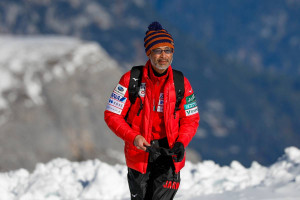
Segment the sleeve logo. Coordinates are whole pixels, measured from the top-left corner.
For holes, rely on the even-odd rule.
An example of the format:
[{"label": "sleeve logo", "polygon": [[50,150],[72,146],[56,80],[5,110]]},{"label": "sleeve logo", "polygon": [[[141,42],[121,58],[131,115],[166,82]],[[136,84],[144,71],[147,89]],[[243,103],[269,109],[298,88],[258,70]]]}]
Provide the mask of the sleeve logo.
[{"label": "sleeve logo", "polygon": [[111,99],[114,99],[119,101],[123,103],[125,102],[127,98],[126,98],[123,96],[121,96],[113,92],[111,95]]},{"label": "sleeve logo", "polygon": [[127,99],[128,98],[124,97],[126,93],[127,90],[128,89],[120,84],[118,84],[115,88],[113,92],[110,97],[110,98],[106,107],[106,110],[110,111],[119,115],[121,115],[123,109],[125,105]]},{"label": "sleeve logo", "polygon": [[107,110],[120,115],[121,114],[127,99],[127,98],[124,97],[117,94],[113,92],[108,102],[106,109]]},{"label": "sleeve logo", "polygon": [[120,95],[125,96],[125,94],[127,90],[128,89],[120,84],[119,84],[115,87],[114,92],[119,94]]},{"label": "sleeve logo", "polygon": [[197,104],[194,100],[194,102],[187,104],[184,105],[184,109],[187,110],[188,110],[197,106]]},{"label": "sleeve logo", "polygon": [[124,90],[124,88],[120,86],[119,85],[118,90],[121,92],[125,91]]},{"label": "sleeve logo", "polygon": [[186,103],[189,103],[195,101],[196,99],[194,94],[191,95],[186,97]]},{"label": "sleeve logo", "polygon": [[186,97],[186,105],[185,103],[184,108],[186,115],[187,116],[188,116],[198,113],[198,109],[195,96],[194,93],[193,94]]}]

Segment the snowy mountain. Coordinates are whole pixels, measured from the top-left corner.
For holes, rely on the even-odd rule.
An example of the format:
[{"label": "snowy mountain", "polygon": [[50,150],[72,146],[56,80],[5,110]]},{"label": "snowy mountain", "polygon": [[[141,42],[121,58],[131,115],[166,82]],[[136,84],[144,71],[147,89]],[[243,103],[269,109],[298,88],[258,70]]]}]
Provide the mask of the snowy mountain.
[{"label": "snowy mountain", "polygon": [[[285,148],[285,154],[275,163],[269,167],[263,166],[254,161],[250,168],[246,168],[238,162],[234,161],[228,166],[221,166],[210,160],[195,164],[187,162],[181,173],[181,182],[178,193],[175,199],[194,200],[250,200],[254,199],[265,200],[298,200],[300,195],[300,150],[294,147]],[[37,199],[41,200],[45,199],[58,200],[63,199],[82,200],[86,199],[113,200],[121,199],[126,200],[130,199],[127,181],[127,168],[123,165],[110,165],[97,159],[80,162],[71,162],[65,159],[57,158],[45,164],[40,163],[36,165],[35,170],[31,173],[24,169],[2,173],[0,173],[0,189],[1,199],[14,200],[14,199],[25,200]]]},{"label": "snowy mountain", "polygon": [[1,154],[0,163],[0,171],[21,168],[32,169],[37,162],[45,162],[57,157],[65,157],[71,160],[79,160],[98,157],[110,163],[122,162],[123,158],[119,158],[117,152],[122,151],[121,141],[111,134],[104,122],[103,113],[109,96],[121,74],[118,64],[108,56],[105,50],[96,43],[83,41],[73,38],[49,36],[45,37],[14,37],[1,35],[0,40],[0,149]]}]

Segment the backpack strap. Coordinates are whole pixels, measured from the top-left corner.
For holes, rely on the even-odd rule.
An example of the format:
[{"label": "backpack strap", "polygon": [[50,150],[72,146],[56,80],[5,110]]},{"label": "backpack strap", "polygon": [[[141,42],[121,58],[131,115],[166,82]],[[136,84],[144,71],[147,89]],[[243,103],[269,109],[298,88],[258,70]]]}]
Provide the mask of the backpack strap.
[{"label": "backpack strap", "polygon": [[184,88],[184,76],[182,72],[177,70],[173,69],[173,78],[175,87],[176,97],[176,102],[174,112],[174,117],[176,117],[176,111],[180,110],[179,106],[184,96],[185,89]]},{"label": "backpack strap", "polygon": [[[135,102],[137,97],[142,98],[138,95],[138,93],[140,88],[142,77],[143,68],[144,66],[142,65],[140,66],[136,66],[132,67],[130,75],[129,88],[128,86],[129,98],[132,106]],[[140,107],[137,114],[138,116],[143,108],[143,104],[141,98],[140,100]]]},{"label": "backpack strap", "polygon": [[142,70],[144,66],[140,65],[142,66],[136,66],[132,67],[130,75],[130,80],[128,89],[129,95],[129,99],[132,105],[133,104],[134,104],[136,100],[137,96],[138,98],[138,93],[140,88],[142,76]]}]

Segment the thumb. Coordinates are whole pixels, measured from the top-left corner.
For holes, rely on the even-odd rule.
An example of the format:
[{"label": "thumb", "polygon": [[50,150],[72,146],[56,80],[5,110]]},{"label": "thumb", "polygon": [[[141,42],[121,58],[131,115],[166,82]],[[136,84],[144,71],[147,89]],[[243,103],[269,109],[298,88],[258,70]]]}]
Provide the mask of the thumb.
[{"label": "thumb", "polygon": [[144,145],[149,146],[151,146],[146,140],[145,138],[144,143]]}]

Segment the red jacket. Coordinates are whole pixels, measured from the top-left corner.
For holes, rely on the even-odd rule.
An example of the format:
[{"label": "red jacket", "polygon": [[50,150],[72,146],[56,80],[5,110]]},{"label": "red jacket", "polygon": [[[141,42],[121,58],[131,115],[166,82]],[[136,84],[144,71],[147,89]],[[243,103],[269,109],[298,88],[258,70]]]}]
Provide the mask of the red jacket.
[{"label": "red jacket", "polygon": [[164,119],[163,106],[164,108],[164,97],[163,92],[164,94],[164,88],[168,74],[168,69],[164,75],[159,77],[154,75],[154,71],[151,66],[151,68],[148,72],[150,73],[150,78],[153,84],[153,87],[151,91],[152,95],[152,101],[154,105],[153,108],[153,112],[154,110],[152,117],[153,121],[152,126],[152,140],[158,140],[166,137],[166,133]]},{"label": "red jacket", "polygon": [[[154,86],[150,78],[149,71],[151,64],[149,60],[144,67],[139,95],[142,98],[137,98],[135,103],[132,106],[129,100],[128,88],[130,77],[130,71],[124,74],[112,94],[104,114],[105,121],[110,129],[125,142],[125,148],[124,148],[127,166],[142,173],[146,173],[148,162],[148,158],[149,154],[145,151],[139,150],[133,145],[135,137],[140,134],[150,143],[152,136],[152,129],[154,121],[153,102],[153,90]],[[184,97],[180,105],[180,110],[174,114],[176,99],[175,89],[171,65],[168,69],[168,76],[163,89],[163,107],[164,123],[167,137],[170,148],[174,146],[175,142],[182,142],[185,148],[186,148],[197,130],[200,118],[193,91],[191,86],[187,78],[184,78],[184,84],[185,90]],[[185,162],[185,158],[180,162],[174,162],[176,172],[179,172],[184,166]],[[143,103],[143,108],[139,116],[137,116],[141,99]],[[128,111],[127,122],[124,119]]]}]

